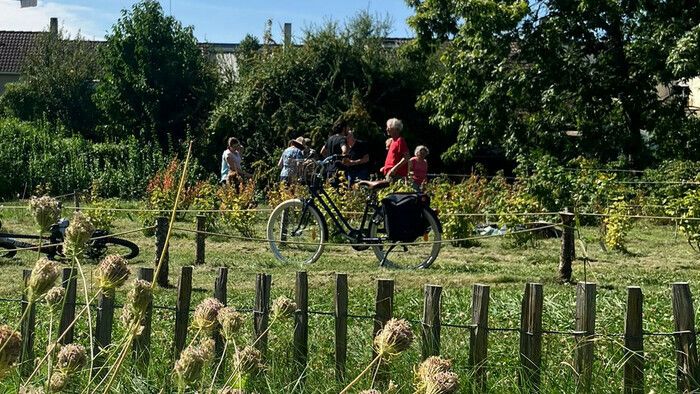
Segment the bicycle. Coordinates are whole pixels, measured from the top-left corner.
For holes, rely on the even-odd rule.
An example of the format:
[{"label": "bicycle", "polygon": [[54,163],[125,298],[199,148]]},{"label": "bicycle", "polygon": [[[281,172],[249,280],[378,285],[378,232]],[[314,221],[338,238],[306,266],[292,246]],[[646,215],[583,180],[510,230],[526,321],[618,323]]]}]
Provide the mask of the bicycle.
[{"label": "bicycle", "polygon": [[[357,184],[366,190],[367,194],[359,226],[353,226],[332,200],[324,188],[324,175],[327,166],[340,158],[335,154],[321,161],[305,160],[300,165],[300,181],[307,186],[309,197],[301,199],[291,199],[280,203],[272,212],[267,223],[267,235],[270,247],[276,259],[286,263],[310,264],[318,260],[322,254],[329,238],[326,217],[330,219],[339,235],[350,243],[351,248],[359,251],[372,249],[381,266],[400,268],[427,268],[437,259],[441,246],[441,225],[436,213],[426,204],[418,207],[421,221],[413,239],[396,240],[391,238],[386,226],[387,222],[386,211],[378,200],[377,192],[391,185],[388,181],[362,181]],[[428,196],[418,193],[410,193],[423,202],[429,201]]]},{"label": "bicycle", "polygon": [[[0,249],[8,250],[3,254],[0,254],[0,257],[13,258],[19,250],[36,251],[46,254],[48,258],[53,260],[59,257],[64,257],[61,244],[64,242],[64,233],[70,222],[66,219],[62,219],[50,227],[48,237],[41,237],[37,235],[31,235],[0,232]],[[140,251],[138,246],[134,243],[127,240],[112,236],[105,230],[95,230],[88,244],[84,255],[90,259],[99,259],[108,253],[120,255],[126,259],[132,259],[138,256]],[[24,239],[37,240],[43,240],[42,245],[25,242]]]}]

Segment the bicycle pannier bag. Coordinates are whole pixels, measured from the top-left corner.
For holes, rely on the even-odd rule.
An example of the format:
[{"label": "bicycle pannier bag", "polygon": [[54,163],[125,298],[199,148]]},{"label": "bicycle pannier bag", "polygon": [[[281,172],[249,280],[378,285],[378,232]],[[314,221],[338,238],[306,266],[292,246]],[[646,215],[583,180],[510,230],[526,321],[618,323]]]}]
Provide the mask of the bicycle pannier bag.
[{"label": "bicycle pannier bag", "polygon": [[385,215],[385,226],[388,239],[392,241],[408,242],[412,242],[424,234],[428,227],[427,221],[423,216],[423,207],[429,205],[428,196],[415,193],[396,193],[389,195],[382,200],[382,204]]}]

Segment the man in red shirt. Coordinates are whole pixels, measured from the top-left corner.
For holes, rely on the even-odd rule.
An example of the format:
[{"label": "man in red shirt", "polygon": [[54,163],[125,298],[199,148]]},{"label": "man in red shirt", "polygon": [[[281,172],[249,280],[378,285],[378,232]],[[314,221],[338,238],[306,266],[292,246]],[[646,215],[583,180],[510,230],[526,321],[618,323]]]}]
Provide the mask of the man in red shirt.
[{"label": "man in red shirt", "polygon": [[388,181],[394,180],[408,176],[409,149],[405,139],[400,135],[403,127],[402,123],[399,119],[393,118],[388,120],[386,130],[391,139],[384,165],[382,171]]}]

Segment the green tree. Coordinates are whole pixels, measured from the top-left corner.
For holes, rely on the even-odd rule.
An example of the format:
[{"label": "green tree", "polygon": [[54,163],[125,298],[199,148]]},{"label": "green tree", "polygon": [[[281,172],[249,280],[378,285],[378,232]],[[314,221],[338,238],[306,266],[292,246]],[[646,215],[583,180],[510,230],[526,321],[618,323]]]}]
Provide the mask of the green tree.
[{"label": "green tree", "polygon": [[192,27],[184,27],[172,17],[165,16],[161,7],[157,1],[145,0],[134,5],[130,11],[124,10],[100,52],[103,60],[105,75],[98,87],[99,105],[104,111],[112,129],[122,134],[142,133],[144,139],[156,139],[165,150],[172,144],[184,140],[189,132],[198,132],[207,118],[215,100],[218,80],[216,69],[199,47],[193,33]]},{"label": "green tree", "polygon": [[[444,128],[458,127],[458,140],[447,153],[447,157],[457,159],[467,157],[481,146],[500,146],[513,158],[519,153],[543,151],[568,158],[583,154],[610,161],[622,153],[636,165],[643,165],[649,157],[643,139],[644,129],[657,139],[663,139],[668,130],[663,126],[670,119],[686,120],[684,112],[676,110],[676,100],[659,101],[656,90],[657,85],[671,83],[676,76],[667,63],[669,52],[683,35],[700,22],[700,4],[683,0],[658,1],[584,0],[570,1],[544,0],[529,2],[518,0],[410,0],[417,13],[409,20],[425,47],[436,48],[443,66],[432,74],[432,87],[420,99],[421,106],[431,112],[433,122]],[[577,130],[581,136],[575,139],[565,136],[566,130]]]},{"label": "green tree", "polygon": [[93,100],[94,86],[95,81],[100,75],[100,68],[98,63],[94,44],[83,40],[80,36],[72,38],[60,32],[54,34],[46,32],[38,36],[23,65],[20,81],[8,85],[6,91],[0,99],[0,106],[6,114],[25,120],[45,120],[57,126],[62,125],[70,131],[77,132],[92,138],[96,137],[95,128],[100,118],[98,110]]}]

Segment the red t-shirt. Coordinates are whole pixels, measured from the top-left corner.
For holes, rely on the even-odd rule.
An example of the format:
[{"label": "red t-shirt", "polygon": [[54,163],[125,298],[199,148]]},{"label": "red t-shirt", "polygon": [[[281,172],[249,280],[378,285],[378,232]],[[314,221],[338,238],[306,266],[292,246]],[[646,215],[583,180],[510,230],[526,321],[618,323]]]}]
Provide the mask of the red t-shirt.
[{"label": "red t-shirt", "polygon": [[419,161],[417,157],[412,157],[410,160],[413,173],[413,181],[418,184],[423,184],[426,180],[427,176],[428,164],[426,160]]},{"label": "red t-shirt", "polygon": [[[395,165],[399,163],[404,156],[408,154],[409,151],[408,146],[403,137],[399,137],[392,140],[388,150],[383,169],[383,173],[386,175]],[[408,163],[406,162],[403,166],[394,172],[394,176],[400,177],[404,177],[408,175]]]}]

